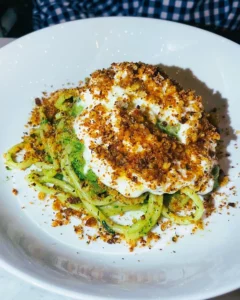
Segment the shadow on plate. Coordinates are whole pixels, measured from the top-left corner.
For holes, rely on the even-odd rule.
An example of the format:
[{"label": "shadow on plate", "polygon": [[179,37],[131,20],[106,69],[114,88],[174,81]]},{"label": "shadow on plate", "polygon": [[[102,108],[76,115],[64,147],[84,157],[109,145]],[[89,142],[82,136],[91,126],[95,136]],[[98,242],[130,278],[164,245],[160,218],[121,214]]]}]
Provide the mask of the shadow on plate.
[{"label": "shadow on plate", "polygon": [[214,90],[210,88],[202,81],[198,79],[190,69],[185,69],[175,66],[168,66],[161,64],[156,65],[161,68],[166,74],[180,86],[185,89],[191,89],[197,92],[195,93],[201,96],[205,110],[212,113],[211,114],[217,122],[217,126],[219,130],[221,135],[221,139],[219,145],[219,151],[218,155],[220,163],[221,168],[224,172],[227,175],[231,166],[231,161],[228,153],[227,152],[227,148],[229,144],[232,140],[236,140],[236,134],[231,126],[231,122],[228,110],[228,100],[221,96],[220,92]]}]

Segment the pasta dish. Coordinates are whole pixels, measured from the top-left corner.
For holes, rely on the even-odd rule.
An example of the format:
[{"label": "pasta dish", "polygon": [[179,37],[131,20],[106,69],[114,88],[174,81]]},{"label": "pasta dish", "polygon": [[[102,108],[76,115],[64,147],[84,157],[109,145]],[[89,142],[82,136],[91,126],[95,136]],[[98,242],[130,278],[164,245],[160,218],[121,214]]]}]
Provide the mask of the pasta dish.
[{"label": "pasta dish", "polygon": [[[11,169],[28,170],[26,178],[32,188],[47,195],[56,197],[64,206],[76,211],[82,211],[96,220],[97,226],[111,235],[120,237],[130,243],[135,243],[142,237],[148,235],[161,218],[166,218],[177,224],[193,224],[201,220],[204,210],[202,195],[210,193],[217,187],[219,170],[216,154],[216,146],[220,137],[215,127],[210,123],[204,110],[201,97],[190,90],[184,90],[162,72],[158,67],[141,63],[113,63],[110,68],[95,71],[79,87],[59,90],[41,99],[37,98],[28,123],[29,131],[20,143],[14,146],[5,153],[5,163]],[[141,216],[130,224],[121,224],[121,216],[130,211],[141,211]],[[112,216],[120,216],[117,222]]]}]

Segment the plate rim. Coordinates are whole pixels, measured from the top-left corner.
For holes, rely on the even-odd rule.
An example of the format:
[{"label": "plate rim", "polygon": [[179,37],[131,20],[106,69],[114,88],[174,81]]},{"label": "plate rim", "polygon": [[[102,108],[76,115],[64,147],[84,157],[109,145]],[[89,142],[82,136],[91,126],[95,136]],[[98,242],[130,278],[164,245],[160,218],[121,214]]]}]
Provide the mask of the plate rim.
[{"label": "plate rim", "polygon": [[240,51],[240,45],[237,43],[225,37],[213,32],[209,31],[206,29],[201,28],[193,26],[193,25],[182,23],[176,21],[172,21],[154,18],[144,17],[122,16],[112,16],[104,17],[106,16],[102,17],[98,17],[82,19],[68,21],[68,22],[51,25],[52,26],[42,28],[38,30],[31,32],[21,37],[15,39],[9,43],[0,48],[0,53],[7,48],[10,47],[17,42],[26,39],[39,32],[48,31],[55,28],[56,27],[64,26],[68,26],[68,24],[70,24],[82,22],[91,22],[105,20],[119,19],[119,20],[123,19],[142,20],[146,20],[150,22],[156,22],[174,25],[175,26],[183,27],[197,31],[202,32],[203,34],[212,36],[212,35],[216,38],[220,40],[222,40],[226,43],[229,43],[233,45],[231,46],[237,47]]},{"label": "plate rim", "polygon": [[[106,300],[104,296],[103,297],[99,296],[92,296],[94,295],[79,292],[75,292],[69,289],[65,288],[49,283],[45,280],[33,277],[27,272],[22,271],[15,267],[11,264],[6,262],[0,256],[0,267],[6,271],[27,283],[29,283],[37,287],[55,294],[81,300],[85,299],[92,300]],[[188,296],[185,295],[168,298],[168,300],[199,300],[210,299],[227,294],[228,293],[238,290],[240,285],[240,279],[238,284],[237,281],[227,288],[223,286],[222,288],[211,292],[205,291],[200,293],[196,290]],[[112,300],[122,300],[125,298],[119,297],[111,297],[107,298],[107,299]],[[139,300],[139,297],[135,297],[131,300]]]}]

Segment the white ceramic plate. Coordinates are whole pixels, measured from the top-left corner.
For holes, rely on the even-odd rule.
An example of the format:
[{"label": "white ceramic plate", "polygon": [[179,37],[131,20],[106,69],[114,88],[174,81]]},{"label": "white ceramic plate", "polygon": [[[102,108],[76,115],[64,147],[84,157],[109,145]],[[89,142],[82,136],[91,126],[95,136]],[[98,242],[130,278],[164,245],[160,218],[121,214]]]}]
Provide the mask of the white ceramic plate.
[{"label": "white ceramic plate", "polygon": [[[0,166],[0,264],[8,270],[34,284],[58,293],[83,299],[192,299],[206,299],[240,287],[240,241],[239,237],[240,221],[239,205],[235,208],[223,209],[222,214],[214,214],[210,219],[210,224],[205,230],[193,235],[188,234],[178,242],[167,245],[167,237],[163,235],[162,240],[151,249],[138,249],[133,253],[129,253],[126,247],[117,245],[91,244],[78,240],[72,229],[72,225],[59,228],[51,228],[52,209],[35,198],[35,194],[27,187],[22,174],[6,171],[1,159]],[[186,88],[193,88],[202,96],[207,107],[219,107],[222,115],[222,127],[229,127],[229,135],[225,132],[222,137],[230,155],[221,161],[222,166],[228,173],[231,180],[227,187],[239,187],[239,137],[236,133],[240,128],[239,110],[240,106],[239,72],[240,68],[240,50],[239,46],[225,39],[201,30],[179,24],[156,20],[133,18],[103,18],[72,22],[42,30],[17,40],[0,50],[0,153],[19,141],[21,136],[35,97],[41,96],[43,91],[50,91],[61,88],[63,84],[76,84],[96,69],[109,66],[112,62],[131,61],[141,61],[154,64],[162,64],[166,72]],[[237,201],[234,188],[229,193],[228,201],[233,202]],[[13,196],[11,191],[14,185],[19,191],[18,197]]]}]

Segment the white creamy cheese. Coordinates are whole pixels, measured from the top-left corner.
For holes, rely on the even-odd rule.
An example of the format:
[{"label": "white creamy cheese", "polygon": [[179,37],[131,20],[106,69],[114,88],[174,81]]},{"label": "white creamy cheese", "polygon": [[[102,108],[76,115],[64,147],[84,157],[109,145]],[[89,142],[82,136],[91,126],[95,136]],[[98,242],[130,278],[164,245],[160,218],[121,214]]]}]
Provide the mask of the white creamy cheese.
[{"label": "white creamy cheese", "polygon": [[[84,109],[84,115],[76,118],[74,125],[74,129],[79,139],[84,142],[84,148],[83,157],[86,163],[84,170],[85,174],[90,169],[94,172],[102,183],[109,187],[115,189],[123,195],[127,197],[137,197],[146,192],[150,192],[154,194],[160,195],[166,192],[167,187],[171,184],[168,182],[164,185],[158,186],[154,189],[151,188],[151,183],[141,178],[141,175],[137,174],[138,182],[137,184],[125,177],[119,177],[113,181],[112,177],[114,171],[111,165],[105,160],[98,158],[96,153],[89,148],[92,142],[100,145],[102,142],[101,138],[94,139],[90,136],[88,127],[84,124],[84,120],[89,117],[91,110],[97,105],[99,105],[99,100],[93,96],[99,94],[99,90],[90,92],[88,88],[80,95],[81,101],[81,105]],[[170,109],[162,111],[161,107],[155,104],[149,103],[142,97],[137,97],[132,101],[135,107],[140,106],[140,107],[144,106],[148,109],[150,118],[154,124],[159,119],[162,121],[168,121],[170,117],[173,123],[173,124],[180,125],[179,138],[184,144],[186,140],[186,133],[189,127],[187,124],[180,124],[178,120],[174,117],[174,113],[173,109]],[[117,85],[114,85],[108,95],[107,99],[101,99],[101,105],[105,106],[108,119],[111,123],[115,132],[117,133],[119,129],[116,123],[118,113],[115,104],[119,98],[124,99],[126,92],[125,90]],[[194,180],[187,182],[182,177],[182,181],[177,178],[177,182],[175,186],[176,190],[180,189],[184,186],[194,185]],[[214,182],[210,180],[209,185],[204,193],[212,190]],[[128,151],[133,151],[133,144],[127,143]],[[204,161],[203,168],[209,169],[205,162]],[[143,149],[139,146],[135,151],[140,151]],[[118,79],[122,77],[118,74],[115,78]],[[123,78],[127,74],[122,74]],[[180,177],[177,172],[175,175]],[[109,145],[103,145],[106,147]]]}]

